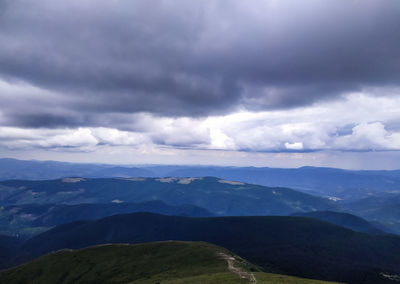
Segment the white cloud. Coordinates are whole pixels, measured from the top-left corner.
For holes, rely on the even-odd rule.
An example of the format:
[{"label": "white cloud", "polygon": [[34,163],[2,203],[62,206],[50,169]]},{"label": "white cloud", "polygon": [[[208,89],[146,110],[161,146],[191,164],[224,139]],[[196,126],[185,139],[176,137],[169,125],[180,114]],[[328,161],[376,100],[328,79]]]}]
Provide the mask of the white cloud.
[{"label": "white cloud", "polygon": [[135,131],[121,130],[115,128],[99,127],[60,128],[54,129],[36,128],[0,127],[0,146],[10,149],[43,148],[51,149],[68,148],[78,151],[95,151],[95,147],[106,146],[114,147],[119,146],[135,147],[143,151],[157,155],[158,148],[181,148],[203,150],[218,150],[264,152],[268,152],[336,150],[362,151],[379,150],[400,150],[400,116],[398,112],[400,108],[400,98],[395,96],[389,97],[375,97],[371,95],[357,93],[346,96],[343,100],[296,109],[264,112],[253,112],[243,111],[223,116],[216,116],[195,119],[186,117],[176,118],[155,117],[148,114],[143,114],[132,116],[132,124]]},{"label": "white cloud", "polygon": [[218,128],[210,128],[210,138],[211,142],[210,143],[210,147],[214,149],[228,149],[232,150],[237,148],[232,138],[229,137]]},{"label": "white cloud", "polygon": [[93,135],[91,130],[86,128],[79,128],[73,131],[69,130],[68,129],[67,133],[53,136],[45,140],[39,142],[38,145],[44,147],[85,147],[96,146],[99,142],[97,138]]},{"label": "white cloud", "polygon": [[340,137],[337,137],[334,141],[335,148],[339,149],[360,150],[400,150],[400,132],[390,132],[385,129],[384,125],[380,122],[373,123],[361,123],[354,127],[351,134]]},{"label": "white cloud", "polygon": [[121,131],[116,129],[102,128],[96,128],[92,129],[93,136],[98,140],[98,142],[102,144],[115,145],[137,145],[150,142],[150,139],[143,134],[135,132]]},{"label": "white cloud", "polygon": [[145,132],[155,144],[185,147],[207,147],[210,143],[210,129],[203,124],[204,119],[196,119],[184,117],[182,118],[154,118],[147,120],[148,124]]},{"label": "white cloud", "polygon": [[292,143],[286,142],[285,145],[286,149],[291,150],[302,150],[303,148],[303,143],[301,142],[296,142]]},{"label": "white cloud", "polygon": [[93,150],[96,146],[105,144],[110,146],[121,145],[127,145],[134,146],[149,142],[150,140],[145,136],[143,134],[104,128],[83,128],[83,127],[75,129],[25,129],[13,127],[0,127],[0,145],[12,149],[31,149],[36,147],[43,148],[74,148],[77,150],[85,150],[83,151]]}]

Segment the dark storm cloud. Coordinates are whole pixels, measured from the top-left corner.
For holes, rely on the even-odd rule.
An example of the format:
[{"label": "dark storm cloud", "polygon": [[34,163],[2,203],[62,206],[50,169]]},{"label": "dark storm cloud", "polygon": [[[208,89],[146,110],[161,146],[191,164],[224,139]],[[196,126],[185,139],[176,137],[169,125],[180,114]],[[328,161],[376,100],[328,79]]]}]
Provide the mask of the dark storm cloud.
[{"label": "dark storm cloud", "polygon": [[19,126],[24,127],[30,128],[43,127],[51,128],[55,126],[75,126],[77,127],[88,122],[81,120],[76,116],[47,113],[17,113],[11,115],[14,121],[18,121]]},{"label": "dark storm cloud", "polygon": [[[90,125],[102,125],[109,115],[149,112],[160,116],[198,116],[231,112],[242,107],[253,110],[288,108],[306,105],[320,100],[336,98],[346,92],[362,90],[367,87],[381,88],[398,86],[400,77],[400,3],[396,1],[226,1],[105,1],[76,1],[26,0],[0,1],[1,10],[0,17],[0,77],[11,82],[26,82],[46,91],[47,95],[42,97],[36,112],[23,112],[10,98],[2,110],[5,124],[35,127]],[[23,108],[35,107],[35,102]]]}]

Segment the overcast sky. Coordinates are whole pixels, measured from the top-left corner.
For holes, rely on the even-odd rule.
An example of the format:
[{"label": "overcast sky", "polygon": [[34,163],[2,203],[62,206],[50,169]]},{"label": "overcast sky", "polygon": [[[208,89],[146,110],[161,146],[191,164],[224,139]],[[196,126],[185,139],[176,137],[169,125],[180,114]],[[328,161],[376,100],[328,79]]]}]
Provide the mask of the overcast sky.
[{"label": "overcast sky", "polygon": [[151,163],[241,165],[295,167],[304,165],[331,166],[345,168],[400,168],[400,0],[328,0],[280,1],[204,0],[198,1],[176,0],[171,1],[135,0],[0,0],[0,157],[134,164]]}]

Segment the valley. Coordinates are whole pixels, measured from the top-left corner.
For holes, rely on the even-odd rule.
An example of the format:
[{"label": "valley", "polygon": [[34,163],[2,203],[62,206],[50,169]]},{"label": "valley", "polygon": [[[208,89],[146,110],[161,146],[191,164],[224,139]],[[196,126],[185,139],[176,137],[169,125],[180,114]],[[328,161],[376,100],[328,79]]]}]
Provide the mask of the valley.
[{"label": "valley", "polygon": [[[207,272],[208,276],[183,274],[176,278],[168,280],[162,271],[155,274],[164,279],[163,283],[212,283],[216,281],[223,283],[269,283],[273,281],[280,283],[313,283],[311,279],[344,283],[396,283],[396,275],[400,275],[400,237],[398,231],[396,211],[389,209],[388,204],[395,206],[399,203],[394,192],[381,191],[374,196],[354,198],[342,195],[343,199],[334,200],[313,190],[298,190],[286,187],[249,184],[239,178],[230,180],[225,178],[208,176],[180,176],[179,171],[190,174],[191,168],[174,167],[176,176],[153,177],[135,176],[121,176],[100,178],[77,176],[46,180],[25,180],[17,179],[0,181],[0,268],[4,269],[1,275],[17,279],[27,272],[10,273],[26,267],[30,274],[38,274],[38,284],[44,281],[41,277],[59,277],[48,272],[32,272],[49,265],[63,263],[71,250],[79,253],[101,248],[107,243],[117,253],[119,246],[149,246],[174,240],[181,244],[189,242],[200,242],[218,246],[233,253],[220,251],[219,255],[224,261],[225,271]],[[142,279],[134,276],[129,283],[153,283],[157,278]],[[111,174],[130,173],[126,168],[111,168]],[[114,275],[100,276],[106,280],[117,283]],[[73,281],[65,275],[65,279],[53,280],[68,283]],[[82,282],[89,281],[84,277],[96,277],[83,274]],[[72,268],[74,277],[81,273]],[[236,263],[236,259],[247,259],[242,263]],[[295,280],[291,276],[303,278],[307,280]],[[216,169],[212,173],[218,175],[220,169]],[[149,167],[147,174],[155,168]],[[109,168],[103,168],[103,175]],[[161,170],[171,170],[168,166]]]}]

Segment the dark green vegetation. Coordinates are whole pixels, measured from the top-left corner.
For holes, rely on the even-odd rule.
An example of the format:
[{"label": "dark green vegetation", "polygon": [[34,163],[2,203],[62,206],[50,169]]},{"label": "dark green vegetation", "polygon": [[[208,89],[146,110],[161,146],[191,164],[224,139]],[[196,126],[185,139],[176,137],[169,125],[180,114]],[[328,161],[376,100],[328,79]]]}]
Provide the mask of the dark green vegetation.
[{"label": "dark green vegetation", "polygon": [[96,204],[78,204],[74,205],[60,204],[32,204],[12,205],[0,207],[0,233],[12,235],[19,235],[24,237],[28,237],[42,232],[52,227],[66,223],[81,220],[93,220],[102,218],[110,215],[138,212],[151,212],[166,215],[197,217],[208,217],[213,215],[206,210],[192,205],[184,205],[170,206],[160,201],[149,201],[141,203],[118,203]]},{"label": "dark green vegetation", "polygon": [[[165,280],[171,280],[208,274],[229,273],[226,261],[217,253],[231,254],[227,250],[207,243],[181,242],[162,242],[149,244],[131,245],[104,245],[83,249],[78,251],[64,250],[42,257],[25,265],[5,271],[0,274],[1,283],[127,283],[135,281],[155,283]],[[238,280],[232,283],[246,283],[245,281],[241,282],[239,277],[232,276]]]},{"label": "dark green vegetation", "polygon": [[343,203],[343,207],[347,208],[349,211],[354,212],[359,215],[371,221],[378,227],[382,229],[393,233],[400,234],[400,193],[383,193],[381,194],[372,196],[372,197],[363,198],[346,202]]},{"label": "dark green vegetation", "polygon": [[163,240],[204,241],[219,245],[231,250],[267,271],[310,278],[336,281],[350,283],[384,283],[380,273],[393,274],[400,274],[400,237],[392,235],[372,235],[356,232],[314,219],[299,217],[230,217],[208,218],[192,218],[156,215],[148,213],[137,213],[125,215],[118,215],[95,221],[77,222],[59,226],[33,238],[24,243],[21,250],[27,253],[20,256],[19,261],[26,260],[62,248],[81,248],[92,245],[106,243],[138,243]]},{"label": "dark green vegetation", "polygon": [[[120,244],[96,246],[78,250],[63,250],[42,257],[31,262],[12,269],[0,272],[0,283],[8,284],[17,283],[125,283],[211,283],[248,283],[255,275],[258,283],[281,283],[285,284],[298,283],[310,283],[321,284],[326,282],[295,278],[281,275],[261,273],[262,272],[252,273],[259,270],[256,267],[225,249],[208,243],[200,242],[182,242],[170,241],[166,242],[150,243],[135,245]],[[228,257],[231,262],[231,266],[228,265]]]},{"label": "dark green vegetation", "polygon": [[0,235],[0,269],[2,268],[10,265],[10,260],[14,258],[17,253],[19,247],[22,242],[21,240],[15,237]]},{"label": "dark green vegetation", "polygon": [[[190,216],[194,217],[203,216],[248,216],[285,215],[315,211],[347,211],[373,222],[374,226],[383,231],[394,233],[400,233],[400,194],[382,194],[378,196],[350,201],[335,202],[330,200],[286,188],[274,188],[237,182],[233,182],[211,177],[201,178],[107,178],[103,179],[71,178],[38,181],[14,180],[0,182],[0,233],[7,234],[18,234],[28,236],[34,235],[56,225],[77,220],[90,220],[117,214],[136,212],[152,212],[167,215]],[[344,225],[339,222],[332,222],[339,225]]]},{"label": "dark green vegetation", "polygon": [[317,211],[313,212],[305,212],[295,213],[291,216],[299,216],[312,218],[324,221],[346,228],[351,229],[355,231],[363,232],[373,234],[383,234],[384,232],[378,229],[372,224],[361,218],[357,216],[347,213],[328,211]]},{"label": "dark green vegetation", "polygon": [[53,204],[108,203],[116,202],[137,203],[159,200],[172,206],[176,206],[189,204],[203,208],[216,215],[285,215],[295,212],[303,212],[315,210],[333,210],[337,208],[334,202],[286,188],[274,188],[227,181],[211,177],[203,178],[120,178],[98,179],[66,178],[57,180],[35,181],[24,181],[14,180],[0,182],[0,205],[43,204]]}]

